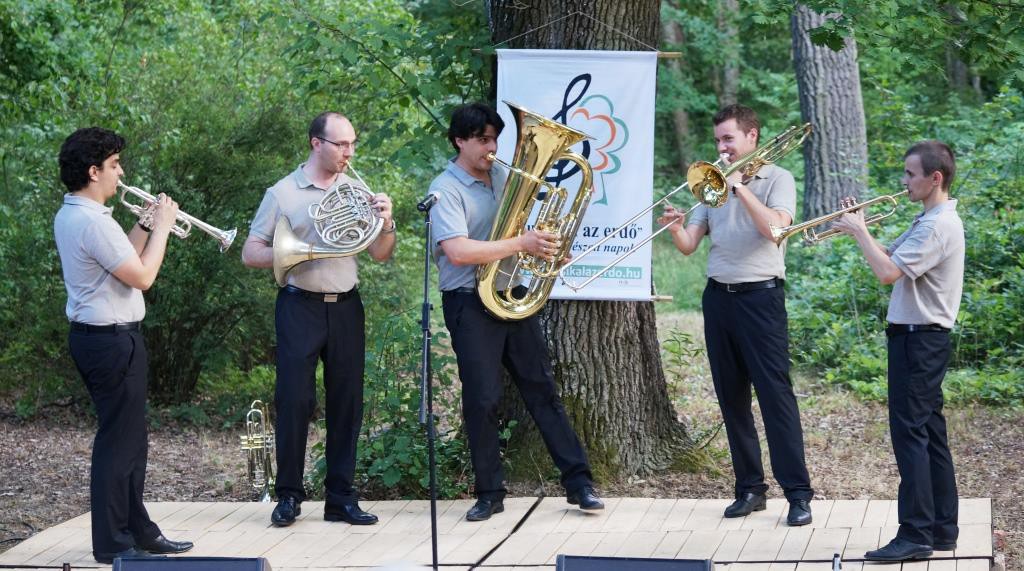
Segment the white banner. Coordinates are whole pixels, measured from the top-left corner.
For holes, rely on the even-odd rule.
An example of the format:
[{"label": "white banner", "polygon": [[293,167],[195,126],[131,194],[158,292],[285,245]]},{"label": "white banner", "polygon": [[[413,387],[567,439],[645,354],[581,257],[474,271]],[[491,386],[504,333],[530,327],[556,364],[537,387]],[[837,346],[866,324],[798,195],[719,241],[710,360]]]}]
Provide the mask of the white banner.
[{"label": "white banner", "polygon": [[[573,149],[587,158],[593,169],[595,191],[572,249],[574,257],[653,201],[654,112],[657,52],[572,51],[562,50],[498,50],[498,101],[508,101],[588,134],[592,139],[576,145]],[[651,251],[649,243],[578,293],[558,282],[551,297],[562,299],[651,300]],[[570,280],[579,283],[651,233],[652,217],[644,217],[571,268]],[[510,163],[516,142],[515,124],[508,107],[499,102],[499,111],[506,125],[498,140],[498,157]],[[561,161],[549,172],[548,180],[573,191],[580,185],[581,176],[573,163]]]}]

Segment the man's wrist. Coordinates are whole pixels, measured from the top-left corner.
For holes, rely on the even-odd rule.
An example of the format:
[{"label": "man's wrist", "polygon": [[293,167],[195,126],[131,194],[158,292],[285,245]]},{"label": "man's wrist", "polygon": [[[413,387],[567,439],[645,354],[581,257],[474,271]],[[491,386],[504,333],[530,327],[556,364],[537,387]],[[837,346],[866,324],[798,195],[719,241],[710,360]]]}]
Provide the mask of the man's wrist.
[{"label": "man's wrist", "polygon": [[383,228],[381,232],[383,234],[391,234],[396,232],[396,223],[393,218],[391,221],[390,228]]},{"label": "man's wrist", "polygon": [[141,220],[136,223],[138,227],[142,230],[147,233],[151,233],[152,229],[144,225]]}]

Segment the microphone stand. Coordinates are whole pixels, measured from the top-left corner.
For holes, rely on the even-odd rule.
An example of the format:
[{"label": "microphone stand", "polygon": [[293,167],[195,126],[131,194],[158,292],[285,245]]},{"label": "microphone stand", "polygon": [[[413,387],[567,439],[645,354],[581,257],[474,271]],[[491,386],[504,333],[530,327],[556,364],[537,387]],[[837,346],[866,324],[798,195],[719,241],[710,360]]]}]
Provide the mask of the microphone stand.
[{"label": "microphone stand", "polygon": [[423,297],[420,323],[422,331],[421,382],[421,396],[419,418],[420,424],[426,426],[428,445],[432,559],[432,569],[437,570],[439,566],[438,557],[436,464],[435,457],[435,428],[433,408],[433,397],[431,373],[431,346],[432,334],[430,328],[430,314],[432,307],[429,296],[429,280],[431,260],[431,223],[429,212],[434,202],[428,199],[417,205],[417,209],[424,213],[424,244],[425,248],[424,261]]}]

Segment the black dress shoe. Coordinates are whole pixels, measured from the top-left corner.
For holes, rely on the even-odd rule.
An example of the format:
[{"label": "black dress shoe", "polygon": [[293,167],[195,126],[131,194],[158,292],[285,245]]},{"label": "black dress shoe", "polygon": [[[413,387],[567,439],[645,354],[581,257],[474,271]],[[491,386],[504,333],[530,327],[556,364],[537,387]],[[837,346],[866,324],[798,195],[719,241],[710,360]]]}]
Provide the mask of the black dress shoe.
[{"label": "black dress shoe", "polygon": [[356,501],[354,502],[337,506],[325,505],[324,518],[327,521],[343,521],[352,525],[372,525],[378,523],[378,517],[361,509]]},{"label": "black dress shoe", "polygon": [[478,499],[472,508],[467,513],[465,518],[469,521],[481,521],[488,520],[492,514],[504,512],[502,500],[494,500]]},{"label": "black dress shoe", "polygon": [[274,526],[281,527],[289,526],[295,522],[296,517],[301,514],[301,505],[294,497],[282,497],[279,501],[272,514],[271,521]]},{"label": "black dress shoe", "polygon": [[809,501],[805,500],[791,500],[789,510],[787,516],[787,524],[790,526],[802,526],[812,523],[812,515]]},{"label": "black dress shoe", "polygon": [[761,511],[766,509],[766,495],[760,494],[750,492],[746,492],[726,508],[724,512],[724,518],[744,517],[755,511]]},{"label": "black dress shoe", "polygon": [[579,505],[580,509],[585,510],[601,510],[605,507],[603,502],[594,490],[592,486],[583,486],[578,491],[567,496],[567,500],[569,504]]},{"label": "black dress shoe", "polygon": [[898,537],[885,546],[879,549],[866,552],[864,558],[870,561],[902,561],[916,559],[921,559],[929,557],[933,554],[933,550],[931,546],[914,543]]},{"label": "black dress shoe", "polygon": [[173,554],[185,552],[193,548],[194,544],[188,541],[173,541],[168,539],[161,534],[154,539],[146,542],[139,542],[137,546],[150,553],[157,554]]},{"label": "black dress shoe", "polygon": [[121,558],[165,558],[165,556],[152,554],[139,548],[134,547],[126,550],[115,553],[94,553],[95,560],[99,563],[108,564],[112,564],[114,559]]}]

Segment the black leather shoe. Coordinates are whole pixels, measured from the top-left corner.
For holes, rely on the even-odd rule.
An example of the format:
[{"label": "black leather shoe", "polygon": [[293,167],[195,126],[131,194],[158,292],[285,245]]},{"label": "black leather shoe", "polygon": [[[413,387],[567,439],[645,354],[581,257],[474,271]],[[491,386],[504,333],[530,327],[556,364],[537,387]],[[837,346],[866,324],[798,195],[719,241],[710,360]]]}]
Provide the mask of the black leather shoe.
[{"label": "black leather shoe", "polygon": [[193,548],[194,544],[188,541],[173,541],[168,539],[161,534],[154,539],[146,542],[140,542],[137,546],[150,553],[157,554],[173,554],[186,552]]},{"label": "black leather shoe", "polygon": [[492,514],[504,512],[504,508],[501,500],[494,500],[478,499],[472,508],[467,513],[465,518],[469,521],[481,521],[488,520]]},{"label": "black leather shoe", "polygon": [[569,504],[579,505],[580,509],[585,510],[601,510],[605,508],[604,504],[600,498],[596,493],[592,486],[583,486],[578,491],[567,496],[567,500]]},{"label": "black leather shoe", "polygon": [[870,561],[902,561],[916,559],[921,559],[929,557],[933,554],[933,550],[931,546],[914,543],[897,537],[891,541],[885,546],[879,549],[866,552],[864,558]]},{"label": "black leather shoe", "polygon": [[805,500],[791,500],[786,523],[790,526],[802,526],[812,523],[812,515],[809,501]]},{"label": "black leather shoe", "polygon": [[724,512],[724,518],[744,517],[755,511],[761,511],[766,509],[766,496],[761,494],[746,492],[726,508]]},{"label": "black leather shoe", "polygon": [[329,521],[343,521],[352,525],[372,525],[378,523],[378,517],[361,509],[357,502],[347,504],[343,504],[336,506],[325,505],[324,516],[324,520]]},{"label": "black leather shoe", "polygon": [[954,541],[936,541],[932,546],[934,551],[954,551],[957,547],[957,543]]},{"label": "black leather shoe", "polygon": [[272,514],[271,521],[274,526],[281,527],[289,526],[295,522],[296,517],[301,514],[301,505],[294,497],[282,497],[279,501]]},{"label": "black leather shoe", "polygon": [[121,558],[165,558],[165,556],[152,554],[139,548],[134,547],[123,551],[115,553],[94,553],[95,560],[99,563],[108,564],[112,564],[114,559]]}]

